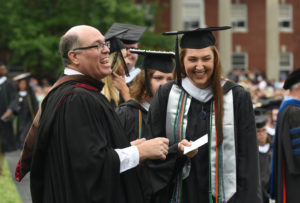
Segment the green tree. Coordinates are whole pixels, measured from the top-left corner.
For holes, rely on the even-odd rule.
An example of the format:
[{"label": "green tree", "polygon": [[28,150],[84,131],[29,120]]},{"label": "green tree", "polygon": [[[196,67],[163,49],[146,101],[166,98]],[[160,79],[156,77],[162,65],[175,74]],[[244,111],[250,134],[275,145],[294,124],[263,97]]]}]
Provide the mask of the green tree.
[{"label": "green tree", "polygon": [[[149,19],[146,19],[144,7],[137,9],[134,0],[35,0],[0,0],[0,52],[5,51],[9,53],[8,66],[24,66],[26,71],[30,71],[35,77],[47,77],[50,79],[55,80],[59,74],[63,69],[58,50],[58,44],[60,36],[68,30],[71,26],[82,24],[87,24],[96,27],[104,34],[113,22],[117,22],[141,25],[149,25]],[[141,44],[141,48],[170,50],[173,49],[171,39],[148,31],[142,38]],[[153,11],[155,13],[155,3]]]},{"label": "green tree", "polygon": [[[12,66],[22,66],[26,67],[26,71],[30,71],[35,75],[39,77],[47,76],[55,79],[62,70],[62,66],[58,50],[58,44],[60,36],[72,26],[80,24],[87,24],[99,28],[102,32],[107,30],[115,20],[114,16],[119,16],[120,20],[122,16],[117,14],[121,9],[117,6],[121,1],[125,6],[125,2],[133,2],[130,0],[124,0],[120,1],[116,0],[61,0],[0,0],[0,22],[3,22],[0,28],[0,49],[9,51],[10,55],[8,63]],[[135,8],[134,4],[128,3],[124,12],[133,22],[136,18],[142,24],[142,11],[138,11],[132,12]]]}]

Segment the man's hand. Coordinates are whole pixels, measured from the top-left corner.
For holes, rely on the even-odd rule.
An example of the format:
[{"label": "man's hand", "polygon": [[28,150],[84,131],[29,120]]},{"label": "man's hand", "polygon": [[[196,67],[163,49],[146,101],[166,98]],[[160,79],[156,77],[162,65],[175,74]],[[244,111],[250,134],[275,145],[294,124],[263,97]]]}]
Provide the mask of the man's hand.
[{"label": "man's hand", "polygon": [[145,142],[146,140],[146,138],[140,138],[142,139],[137,139],[133,141],[129,142],[131,143],[131,146],[136,146]]},{"label": "man's hand", "polygon": [[146,141],[139,145],[137,145],[137,147],[139,151],[140,157],[140,161],[141,161],[148,158],[151,159],[160,159],[165,160],[168,153],[168,148],[169,140],[166,138],[159,137],[157,138],[151,139]]},{"label": "man's hand", "polygon": [[[192,145],[192,141],[189,141],[185,139],[183,140],[179,143],[178,144],[178,149],[181,155],[182,153],[183,155],[184,149],[185,146],[190,146]],[[186,154],[187,157],[192,158],[198,153],[198,149],[196,149]]]}]

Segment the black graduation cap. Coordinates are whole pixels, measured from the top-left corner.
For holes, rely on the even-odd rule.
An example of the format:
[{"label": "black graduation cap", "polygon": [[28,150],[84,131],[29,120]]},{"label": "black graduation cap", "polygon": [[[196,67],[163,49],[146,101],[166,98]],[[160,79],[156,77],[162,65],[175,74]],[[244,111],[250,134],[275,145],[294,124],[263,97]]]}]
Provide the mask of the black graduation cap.
[{"label": "black graduation cap", "polygon": [[268,98],[270,99],[266,99],[260,100],[259,101],[261,104],[260,108],[262,108],[266,111],[268,111],[274,109],[279,109],[280,106],[282,102],[282,99]]},{"label": "black graduation cap", "polygon": [[164,32],[163,35],[176,35],[176,43],[175,47],[176,59],[177,81],[178,85],[181,86],[181,82],[180,63],[179,59],[178,40],[178,36],[179,34],[183,34],[182,39],[181,37],[180,47],[183,48],[200,49],[215,45],[216,40],[212,33],[212,31],[217,31],[226,30],[232,28],[229,26],[225,26],[221,27],[215,27],[199,28],[191,30],[177,31]]},{"label": "black graduation cap", "polygon": [[265,126],[266,125],[266,121],[270,116],[270,114],[268,112],[268,108],[266,108],[266,104],[269,104],[269,102],[265,102],[264,104],[262,103],[257,103],[256,106],[258,107],[254,108],[255,120],[256,124],[256,128],[261,128]]},{"label": "black graduation cap", "polygon": [[18,81],[25,80],[29,78],[30,78],[31,74],[32,73],[26,72],[28,73],[23,73],[18,75],[13,78],[13,80]]},{"label": "black graduation cap", "polygon": [[145,31],[147,27],[134,25],[128,24],[119,23],[115,23],[110,27],[109,31],[114,32],[120,31],[121,30],[128,29],[128,32],[122,34],[118,36],[119,40],[120,38],[122,42],[126,44],[132,44],[137,43]]},{"label": "black graduation cap", "polygon": [[295,70],[291,73],[291,75],[290,73],[285,81],[283,88],[287,90],[288,89],[289,89],[295,84],[300,82],[300,68],[299,68]]},{"label": "black graduation cap", "polygon": [[269,115],[257,115],[255,116],[256,128],[263,128],[266,124],[266,122],[269,117]]},{"label": "black graduation cap", "polygon": [[126,76],[129,76],[129,72],[125,61],[121,51],[123,49],[125,49],[125,46],[121,40],[117,38],[119,35],[124,33],[128,31],[128,29],[124,29],[115,31],[110,29],[105,33],[105,41],[109,43],[110,50],[110,54],[117,52],[113,60],[111,67],[111,69],[113,69],[117,61],[117,58],[120,56],[123,62],[125,72]]},{"label": "black graduation cap", "polygon": [[175,53],[173,52],[159,51],[146,50],[136,49],[130,49],[131,54],[132,53],[136,53],[144,56],[142,68],[145,70],[145,78],[147,91],[149,96],[151,97],[153,96],[150,90],[150,86],[148,78],[147,69],[150,69],[157,70],[164,73],[172,73],[174,66],[175,65],[173,60],[175,55]]}]

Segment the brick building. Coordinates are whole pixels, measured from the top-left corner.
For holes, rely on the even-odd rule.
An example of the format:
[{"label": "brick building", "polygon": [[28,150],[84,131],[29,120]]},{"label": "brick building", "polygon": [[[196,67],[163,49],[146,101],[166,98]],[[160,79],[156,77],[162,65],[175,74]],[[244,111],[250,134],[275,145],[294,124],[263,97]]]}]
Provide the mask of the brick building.
[{"label": "brick building", "polygon": [[280,74],[300,67],[300,0],[158,0],[136,0],[136,4],[157,2],[157,14],[155,17],[155,25],[151,28],[159,33],[170,30],[190,29],[200,27],[230,25],[234,28],[230,31],[215,33],[218,43],[217,45],[221,53],[223,68],[226,75],[232,68],[248,69],[262,73],[266,73],[268,79],[278,79]]}]

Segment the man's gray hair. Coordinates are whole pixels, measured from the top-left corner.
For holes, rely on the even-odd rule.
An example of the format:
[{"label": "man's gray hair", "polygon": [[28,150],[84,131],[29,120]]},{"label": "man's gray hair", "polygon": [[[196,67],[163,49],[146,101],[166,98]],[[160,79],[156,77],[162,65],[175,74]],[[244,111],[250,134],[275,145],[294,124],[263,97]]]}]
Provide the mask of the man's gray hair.
[{"label": "man's gray hair", "polygon": [[65,67],[71,63],[71,62],[68,56],[68,52],[71,50],[80,46],[80,43],[78,35],[74,34],[68,34],[70,35],[65,35],[61,37],[59,45],[59,49],[61,57],[62,57],[62,61],[64,66]]}]

